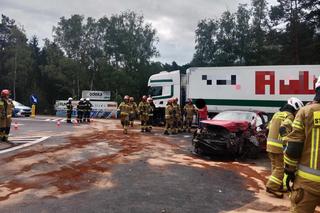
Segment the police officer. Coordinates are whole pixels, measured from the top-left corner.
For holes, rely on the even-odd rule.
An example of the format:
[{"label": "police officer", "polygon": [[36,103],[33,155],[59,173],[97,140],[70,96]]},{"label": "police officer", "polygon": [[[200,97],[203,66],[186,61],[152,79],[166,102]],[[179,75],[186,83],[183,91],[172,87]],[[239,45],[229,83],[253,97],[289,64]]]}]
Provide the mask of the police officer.
[{"label": "police officer", "polygon": [[174,117],[173,112],[174,114],[174,109],[172,105],[173,100],[171,99],[169,99],[166,106],[165,111],[165,129],[164,134],[168,135],[173,133],[173,123]]},{"label": "police officer", "polygon": [[66,103],[67,111],[67,123],[72,123],[71,120],[73,108],[72,101],[73,100],[70,96],[68,99],[67,105]]},{"label": "police officer", "polygon": [[77,110],[77,119],[78,123],[82,123],[83,121],[84,107],[85,103],[84,102],[84,98],[81,98],[79,102],[78,101]]},{"label": "police officer", "polygon": [[139,116],[140,114],[141,128],[141,132],[145,132],[144,131],[148,132],[150,131],[148,127],[147,129],[147,123],[149,119],[149,114],[150,106],[148,102],[147,101],[147,96],[143,96],[141,101],[138,106]]},{"label": "police officer", "polygon": [[149,116],[148,114],[149,118],[147,123],[147,127],[151,132],[152,127],[154,123],[154,115],[156,107],[154,103],[152,98],[150,97],[148,97],[147,100],[149,104]]},{"label": "police officer", "polygon": [[84,104],[84,122],[90,122],[91,113],[92,109],[92,103],[91,103],[89,98],[86,98]]},{"label": "police officer", "polygon": [[283,150],[285,141],[282,138],[292,131],[291,127],[294,117],[296,113],[303,105],[302,101],[296,98],[292,97],[293,98],[288,99],[287,104],[282,107],[279,112],[275,113],[272,118],[269,125],[269,132],[267,140],[267,149],[268,155],[271,161],[272,169],[272,173],[267,182],[266,187],[266,191],[271,194],[272,194],[278,198],[283,198],[283,193],[286,189],[283,183],[284,176],[283,157]]},{"label": "police officer", "polygon": [[136,118],[136,114],[137,114],[138,107],[135,101],[134,102],[134,97],[130,97],[129,99],[129,103],[131,106],[132,107],[131,110],[129,117],[129,122],[131,127],[133,127],[135,118]]},{"label": "police officer", "polygon": [[292,192],[290,193],[291,207],[291,212],[296,213],[310,213],[315,212],[315,207],[320,205],[320,127],[320,75],[315,86],[316,90],[316,94],[313,102],[300,109],[295,118],[292,125],[293,129],[291,133],[286,138],[287,142],[287,146],[285,150],[284,163],[285,161],[285,172],[288,176],[287,181],[287,186],[290,190],[290,183],[293,182]]},{"label": "police officer", "polygon": [[184,111],[183,109],[185,118],[184,121],[184,131],[188,131],[189,133],[191,132],[191,128],[194,114],[196,113],[196,110],[193,104],[191,99],[188,99],[188,103],[184,106]]},{"label": "police officer", "polygon": [[121,125],[123,126],[123,130],[124,134],[127,134],[127,131],[129,123],[129,115],[132,110],[132,106],[129,103],[129,96],[127,95],[124,96],[124,101],[120,103],[119,107],[118,108],[120,111],[120,117]]},{"label": "police officer", "polygon": [[7,142],[10,131],[11,123],[12,119],[12,115],[14,107],[14,105],[12,101],[9,97],[10,95],[10,91],[6,89],[5,89],[1,91],[0,104],[0,136],[2,141]]}]

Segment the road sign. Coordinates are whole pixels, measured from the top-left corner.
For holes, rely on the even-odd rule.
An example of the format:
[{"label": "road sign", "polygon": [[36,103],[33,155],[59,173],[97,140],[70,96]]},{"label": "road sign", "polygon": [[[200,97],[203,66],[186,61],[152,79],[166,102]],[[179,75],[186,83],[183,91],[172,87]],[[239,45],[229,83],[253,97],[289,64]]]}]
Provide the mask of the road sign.
[{"label": "road sign", "polygon": [[83,90],[82,93],[82,97],[85,98],[89,98],[91,100],[103,101],[107,101],[110,100],[111,96],[111,92],[109,91],[95,91]]},{"label": "road sign", "polygon": [[37,104],[38,103],[38,99],[35,95],[31,95],[30,98],[31,103],[33,104]]}]

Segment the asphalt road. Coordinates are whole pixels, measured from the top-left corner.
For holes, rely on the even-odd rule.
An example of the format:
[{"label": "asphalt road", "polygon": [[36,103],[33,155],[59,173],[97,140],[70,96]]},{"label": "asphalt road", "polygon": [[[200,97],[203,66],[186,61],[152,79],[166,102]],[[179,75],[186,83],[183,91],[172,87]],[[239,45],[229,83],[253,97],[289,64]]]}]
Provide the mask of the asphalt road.
[{"label": "asphalt road", "polygon": [[[45,140],[23,148],[0,154],[0,163],[2,167],[2,172],[0,176],[0,212],[75,212],[79,213],[96,212],[133,212],[141,213],[158,212],[162,213],[211,212],[288,212],[288,200],[278,200],[265,195],[263,186],[269,172],[268,161],[262,153],[260,160],[241,162],[202,159],[191,154],[191,135],[185,134],[174,136],[163,136],[161,128],[155,128],[152,133],[140,133],[137,126],[129,130],[129,135],[123,135],[118,121],[112,120],[95,121],[91,124],[71,125],[62,121],[58,126],[56,118],[41,117],[36,119],[26,118],[19,118],[14,120],[18,125],[18,130],[13,128],[11,138],[19,140],[30,137],[45,137]],[[15,147],[34,141],[16,144]],[[5,151],[3,143],[0,148]]]}]

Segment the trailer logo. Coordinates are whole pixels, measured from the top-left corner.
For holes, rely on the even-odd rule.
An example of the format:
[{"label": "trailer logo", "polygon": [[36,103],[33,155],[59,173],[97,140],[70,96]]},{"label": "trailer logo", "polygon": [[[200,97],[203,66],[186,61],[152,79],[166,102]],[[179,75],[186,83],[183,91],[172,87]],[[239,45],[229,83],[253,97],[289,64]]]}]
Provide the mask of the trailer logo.
[{"label": "trailer logo", "polygon": [[[236,75],[231,75],[231,79],[230,80],[228,79],[229,80],[223,79],[217,79],[216,81],[216,85],[236,85]],[[213,85],[213,80],[211,76],[206,75],[202,75],[202,80],[206,81],[206,84],[209,85]]]},{"label": "trailer logo", "polygon": [[[313,77],[313,85],[311,85],[312,90],[311,88],[310,90],[309,81],[309,72],[307,71],[300,71],[299,74],[299,79],[297,80],[279,80],[279,94],[284,95],[288,95],[297,94],[302,95],[313,94],[315,93],[314,88],[314,86],[317,80],[315,76],[311,76]],[[266,93],[266,87],[269,87],[269,91],[270,95],[274,95],[275,93],[275,81],[276,83],[275,76],[275,72],[273,71],[256,71],[255,76],[255,88],[256,94],[261,95],[265,95]]]}]

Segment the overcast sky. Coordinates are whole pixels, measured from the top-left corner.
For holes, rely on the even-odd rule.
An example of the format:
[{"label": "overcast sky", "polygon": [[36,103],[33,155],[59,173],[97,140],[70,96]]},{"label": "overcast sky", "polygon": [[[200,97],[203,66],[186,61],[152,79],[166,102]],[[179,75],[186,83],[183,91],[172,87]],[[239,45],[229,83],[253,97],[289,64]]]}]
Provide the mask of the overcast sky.
[{"label": "overcast sky", "polygon": [[[112,14],[116,14],[129,9],[144,15],[146,21],[151,22],[154,28],[156,28],[159,39],[157,46],[160,53],[160,57],[154,60],[170,63],[175,60],[180,66],[191,61],[194,51],[195,41],[195,31],[198,21],[205,18],[218,18],[225,10],[235,11],[239,3],[250,3],[250,0],[0,0],[0,13],[10,17],[23,26],[29,38],[34,34],[41,40],[45,38],[52,40],[52,27],[57,24],[59,18],[63,16],[68,17],[72,14],[80,14],[86,17],[90,16],[98,19],[103,16],[109,16]],[[277,0],[269,0],[271,4]]]}]

